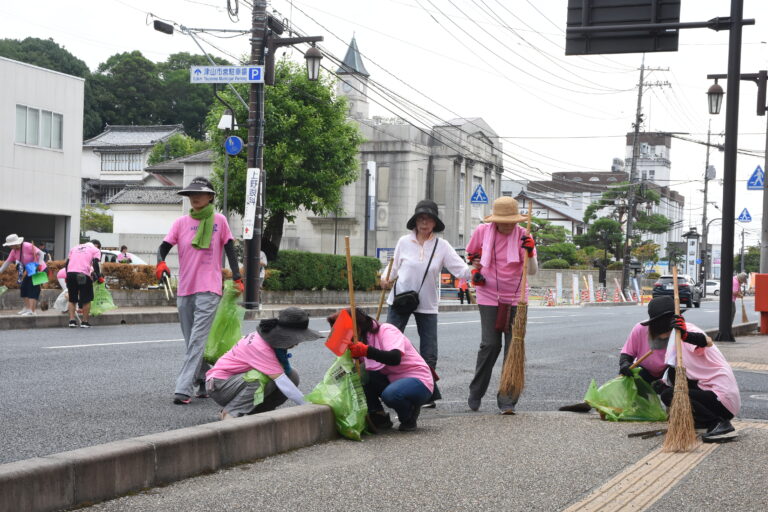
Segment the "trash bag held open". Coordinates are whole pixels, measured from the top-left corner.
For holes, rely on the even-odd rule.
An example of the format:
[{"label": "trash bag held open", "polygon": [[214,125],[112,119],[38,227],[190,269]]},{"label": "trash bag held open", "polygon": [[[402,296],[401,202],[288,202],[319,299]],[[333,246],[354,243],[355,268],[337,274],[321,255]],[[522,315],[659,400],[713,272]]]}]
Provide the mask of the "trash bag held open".
[{"label": "trash bag held open", "polygon": [[227,280],[224,285],[224,290],[211,327],[204,351],[204,360],[212,365],[223,355],[233,347],[242,336],[241,328],[245,313],[245,309],[237,304],[240,295],[232,280]]},{"label": "trash bag held open", "polygon": [[593,379],[583,400],[599,411],[604,418],[610,421],[667,421],[667,415],[659,397],[647,382],[639,375],[640,369],[636,368],[632,370],[635,377],[631,378],[622,376],[612,379],[598,388],[594,379]]},{"label": "trash bag held open", "polygon": [[99,282],[93,284],[94,296],[91,306],[90,313],[91,316],[97,316],[117,308],[113,301],[112,295],[106,287],[105,283],[97,283]]},{"label": "trash bag held open", "polygon": [[353,440],[361,440],[361,435],[366,426],[365,419],[368,411],[365,395],[360,378],[355,371],[354,364],[350,352],[346,351],[342,356],[338,357],[326,373],[323,379],[305,398],[311,403],[329,405],[333,411],[338,432],[343,436]]}]

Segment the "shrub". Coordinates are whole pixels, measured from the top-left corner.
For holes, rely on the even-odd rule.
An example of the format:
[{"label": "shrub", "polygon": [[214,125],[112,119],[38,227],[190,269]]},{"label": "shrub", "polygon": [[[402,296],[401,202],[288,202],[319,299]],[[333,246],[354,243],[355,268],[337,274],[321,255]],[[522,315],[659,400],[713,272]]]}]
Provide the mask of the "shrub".
[{"label": "shrub", "polygon": [[611,262],[607,267],[607,270],[622,270],[623,268],[623,262],[621,261]]},{"label": "shrub", "polygon": [[[279,252],[276,259],[270,263],[270,268],[265,280],[265,288],[271,290],[343,290],[348,289],[345,256],[322,254],[287,250]],[[373,290],[377,284],[377,277],[381,264],[377,258],[352,256],[352,269],[355,289],[362,290]]]},{"label": "shrub", "polygon": [[649,272],[646,276],[647,279],[658,279],[660,276],[660,274],[656,272]]},{"label": "shrub", "polygon": [[547,261],[542,264],[542,268],[547,269],[568,269],[570,266],[569,262],[563,259],[555,258],[557,259],[552,259]]}]

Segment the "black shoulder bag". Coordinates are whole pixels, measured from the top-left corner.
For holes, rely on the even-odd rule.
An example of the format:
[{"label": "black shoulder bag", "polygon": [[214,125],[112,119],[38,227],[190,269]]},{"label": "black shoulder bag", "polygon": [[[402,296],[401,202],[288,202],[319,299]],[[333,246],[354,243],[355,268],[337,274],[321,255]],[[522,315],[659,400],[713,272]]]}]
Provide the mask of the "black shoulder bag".
[{"label": "black shoulder bag", "polygon": [[392,306],[395,311],[402,315],[409,315],[417,309],[420,303],[419,296],[420,291],[424,283],[430,267],[436,248],[439,243],[439,238],[437,238],[427,265],[424,274],[423,278],[418,291],[409,291],[398,294],[396,290],[396,283],[395,281],[394,298]]}]

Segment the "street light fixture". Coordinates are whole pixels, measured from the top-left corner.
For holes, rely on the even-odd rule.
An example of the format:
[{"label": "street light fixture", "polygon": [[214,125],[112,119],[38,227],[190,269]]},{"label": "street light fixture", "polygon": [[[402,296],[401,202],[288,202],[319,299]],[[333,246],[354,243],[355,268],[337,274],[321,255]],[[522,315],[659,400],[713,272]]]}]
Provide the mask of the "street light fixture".
[{"label": "street light fixture", "polygon": [[718,84],[716,79],[715,84],[711,85],[707,92],[708,97],[709,113],[712,115],[716,115],[720,113],[723,97],[725,93],[722,87]]},{"label": "street light fixture", "polygon": [[316,81],[319,77],[320,63],[323,57],[321,52],[313,44],[307,51],[304,56],[306,60],[307,73],[309,81]]}]

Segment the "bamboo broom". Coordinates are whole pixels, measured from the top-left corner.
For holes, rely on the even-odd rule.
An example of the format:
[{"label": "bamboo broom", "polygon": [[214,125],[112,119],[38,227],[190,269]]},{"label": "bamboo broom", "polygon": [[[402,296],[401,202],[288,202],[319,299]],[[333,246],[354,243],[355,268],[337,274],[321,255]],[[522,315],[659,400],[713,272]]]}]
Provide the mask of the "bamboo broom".
[{"label": "bamboo broom", "polygon": [[[526,333],[528,300],[527,293],[528,251],[524,253],[521,286],[521,298],[517,306],[512,327],[512,342],[503,365],[499,390],[499,395],[511,397],[516,402],[523,390],[525,382],[525,349],[524,342]],[[529,211],[527,223],[527,234],[530,233],[531,216]]]},{"label": "bamboo broom", "polygon": [[742,319],[742,323],[747,323],[749,322],[749,318],[748,318],[744,302],[743,294],[741,298]]},{"label": "bamboo broom", "polygon": [[[670,414],[668,429],[662,448],[663,452],[688,452],[693,450],[698,444],[694,426],[693,414],[688,391],[688,385],[686,373],[683,361],[683,351],[681,335],[677,329],[673,329],[675,337],[676,362],[674,391]],[[675,314],[680,315],[680,306],[677,269],[675,265],[673,272]]]}]

